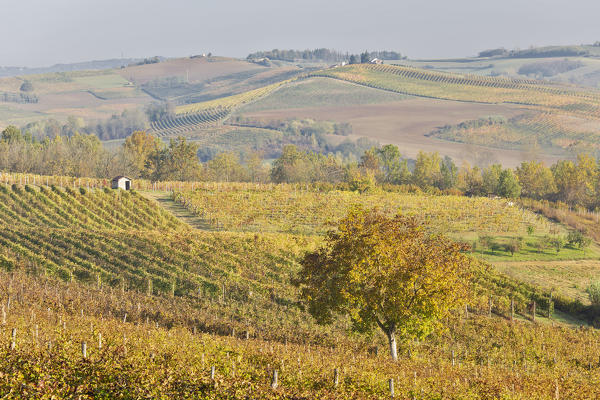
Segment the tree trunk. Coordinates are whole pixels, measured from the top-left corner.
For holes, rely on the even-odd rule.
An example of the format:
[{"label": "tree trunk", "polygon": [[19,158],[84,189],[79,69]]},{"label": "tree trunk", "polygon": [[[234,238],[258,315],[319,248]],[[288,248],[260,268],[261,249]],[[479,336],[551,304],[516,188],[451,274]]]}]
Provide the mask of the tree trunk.
[{"label": "tree trunk", "polygon": [[389,342],[390,350],[390,354],[392,358],[392,359],[395,363],[398,359],[397,352],[397,346],[396,342],[395,333],[394,331],[388,331],[387,334]]}]

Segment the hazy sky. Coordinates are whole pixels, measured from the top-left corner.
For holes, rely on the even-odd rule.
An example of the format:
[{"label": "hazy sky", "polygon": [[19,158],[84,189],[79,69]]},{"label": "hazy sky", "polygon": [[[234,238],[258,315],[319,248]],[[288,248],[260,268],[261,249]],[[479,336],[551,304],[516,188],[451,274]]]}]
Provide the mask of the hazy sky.
[{"label": "hazy sky", "polygon": [[291,48],[300,49],[322,47],[354,52],[379,49],[396,50],[412,58],[437,58],[475,55],[480,50],[497,47],[524,48],[534,45],[591,43],[600,40],[600,1],[582,0],[301,0],[0,0],[0,65],[38,66],[98,59],[125,57],[168,56],[183,56],[205,52],[221,55],[244,57],[250,52],[275,48]]}]

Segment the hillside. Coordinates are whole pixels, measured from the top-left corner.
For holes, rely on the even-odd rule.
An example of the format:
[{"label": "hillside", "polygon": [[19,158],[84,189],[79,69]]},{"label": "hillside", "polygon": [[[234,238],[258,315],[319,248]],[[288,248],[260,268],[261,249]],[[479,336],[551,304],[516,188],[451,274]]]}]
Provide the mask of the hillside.
[{"label": "hillside", "polygon": [[0,78],[0,94],[19,95],[21,85],[26,79],[33,84],[33,93],[37,98],[36,103],[28,103],[9,101],[0,101],[0,130],[10,124],[24,125],[30,122],[52,118],[62,122],[70,116],[83,118],[87,122],[98,119],[110,118],[114,114],[120,114],[125,110],[134,110],[156,101],[168,101],[177,105],[214,99],[248,91],[295,76],[301,71],[298,67],[285,63],[274,64],[268,67],[242,60],[222,57],[189,57],[162,61],[157,63],[111,69],[57,72]]},{"label": "hillside", "polygon": [[[393,378],[397,397],[420,396],[426,398],[488,398],[518,396],[551,398],[557,390],[566,397],[579,399],[583,387],[588,395],[598,390],[589,378],[596,370],[597,331],[570,328],[565,323],[581,324],[587,308],[555,290],[553,322],[548,321],[549,291],[502,276],[485,266],[477,267],[467,313],[457,310],[447,322],[449,330],[436,333],[423,342],[404,345],[399,363],[391,363],[383,350],[376,356],[370,346],[384,346],[381,336],[347,335],[348,322],[341,317],[331,326],[319,327],[297,302],[297,288],[291,284],[303,252],[319,243],[320,234],[352,203],[379,204],[391,212],[398,208],[419,215],[452,234],[473,230],[518,235],[531,223],[541,235],[555,224],[498,200],[396,195],[357,195],[348,193],[307,191],[292,186],[218,185],[218,190],[198,190],[184,194],[209,207],[221,232],[200,232],[175,219],[156,203],[135,192],[12,185],[0,185],[1,208],[0,266],[9,272],[0,272],[0,297],[4,310],[0,392],[11,391],[18,397],[66,396],[77,392],[85,399],[107,394],[113,397],[232,398],[388,399],[388,380]],[[299,219],[293,225],[310,229],[311,235],[297,235],[285,221],[293,209]],[[527,304],[538,302],[535,324]],[[511,324],[510,298],[515,301],[515,321]],[[277,388],[270,387],[275,369],[278,373]],[[338,384],[332,379],[337,368]],[[330,210],[322,204],[337,205]],[[60,377],[61,385],[52,385]]]}]

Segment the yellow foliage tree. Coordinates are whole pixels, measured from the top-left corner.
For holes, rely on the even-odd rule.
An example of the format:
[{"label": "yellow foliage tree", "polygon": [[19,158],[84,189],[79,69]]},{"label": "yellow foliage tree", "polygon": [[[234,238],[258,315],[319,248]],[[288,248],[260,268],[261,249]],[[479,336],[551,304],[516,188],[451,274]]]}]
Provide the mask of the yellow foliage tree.
[{"label": "yellow foliage tree", "polygon": [[397,339],[406,340],[425,337],[439,327],[442,318],[465,301],[469,285],[471,259],[463,252],[465,247],[443,236],[431,234],[416,219],[400,215],[390,218],[374,210],[366,210],[358,207],[352,209],[347,216],[339,223],[338,230],[330,232],[326,237],[326,244],[314,252],[307,253],[301,263],[302,268],[295,283],[300,287],[302,299],[307,303],[309,311],[320,324],[331,323],[336,314],[347,315],[352,319],[354,331],[369,332],[377,326],[387,335],[392,359],[397,361]]}]

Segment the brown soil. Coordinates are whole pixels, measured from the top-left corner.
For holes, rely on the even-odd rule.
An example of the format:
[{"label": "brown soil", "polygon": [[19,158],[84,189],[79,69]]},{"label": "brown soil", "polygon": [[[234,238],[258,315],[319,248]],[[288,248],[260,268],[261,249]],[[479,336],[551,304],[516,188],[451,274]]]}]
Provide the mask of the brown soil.
[{"label": "brown soil", "polygon": [[247,113],[246,117],[263,119],[310,118],[318,120],[327,120],[339,122],[348,122],[352,125],[354,137],[367,137],[378,141],[383,144],[397,144],[404,156],[415,157],[419,151],[437,151],[442,155],[447,155],[455,159],[458,163],[465,161],[472,163],[485,164],[491,162],[500,162],[507,166],[517,166],[521,161],[535,157],[551,163],[559,157],[542,154],[533,154],[526,150],[504,150],[451,142],[424,136],[435,129],[447,124],[455,124],[466,120],[493,115],[501,115],[511,117],[524,112],[524,108],[513,105],[471,103],[431,99],[415,98],[391,103],[354,106],[337,106],[275,110]]}]

